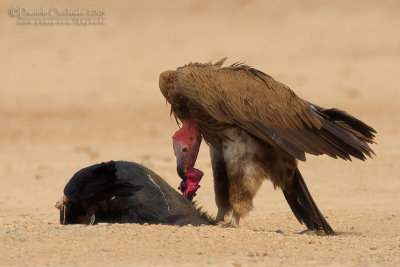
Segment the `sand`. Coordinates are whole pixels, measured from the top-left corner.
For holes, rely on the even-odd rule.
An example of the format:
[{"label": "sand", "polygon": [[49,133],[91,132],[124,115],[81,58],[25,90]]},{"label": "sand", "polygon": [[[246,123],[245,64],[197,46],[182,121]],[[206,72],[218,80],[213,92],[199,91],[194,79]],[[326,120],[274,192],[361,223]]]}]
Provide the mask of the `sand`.
[{"label": "sand", "polygon": [[[0,3],[0,173],[0,266],[45,265],[151,265],[292,266],[400,266],[400,261],[400,89],[400,3],[395,1],[218,1],[128,1],[113,3],[106,1],[38,1],[6,1]],[[95,163],[114,159],[133,161],[151,168],[175,187],[179,186],[171,138],[177,127],[158,88],[158,76],[162,71],[175,68],[191,61],[215,61],[229,56],[227,63],[243,61],[262,70],[288,85],[300,96],[323,107],[336,107],[347,111],[374,127],[378,132],[375,146],[376,156],[373,160],[348,162],[327,157],[308,156],[307,161],[298,165],[317,204],[338,235],[331,237],[299,234],[306,227],[297,222],[280,191],[266,181],[254,200],[254,210],[242,221],[239,229],[208,227],[121,224],[88,226],[61,226],[54,204],[61,197],[64,185],[77,170]],[[60,8],[105,10],[104,25],[18,25],[17,17],[7,14],[12,7],[39,9]],[[216,216],[211,169],[207,146],[203,143],[196,167],[205,172],[196,200],[212,215]]]}]

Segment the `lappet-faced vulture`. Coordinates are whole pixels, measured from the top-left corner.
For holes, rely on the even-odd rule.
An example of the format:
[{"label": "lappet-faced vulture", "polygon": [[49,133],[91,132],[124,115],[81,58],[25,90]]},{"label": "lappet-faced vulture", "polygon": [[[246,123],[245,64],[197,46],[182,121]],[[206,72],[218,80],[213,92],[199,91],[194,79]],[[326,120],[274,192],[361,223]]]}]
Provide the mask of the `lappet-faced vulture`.
[{"label": "lappet-faced vulture", "polygon": [[373,143],[375,130],[371,127],[347,113],[336,108],[325,109],[300,98],[287,86],[261,71],[246,65],[238,63],[222,68],[225,58],[214,64],[191,63],[172,71],[165,71],[160,75],[159,84],[162,93],[171,105],[171,111],[182,124],[181,129],[173,136],[173,144],[176,157],[178,173],[183,180],[182,185],[185,197],[192,198],[202,175],[194,166],[202,137],[209,144],[214,180],[216,203],[218,207],[217,220],[224,220],[225,214],[233,210],[232,219],[228,225],[238,226],[240,218],[246,215],[253,207],[252,200],[265,178],[271,180],[275,187],[281,188],[286,199],[296,218],[310,230],[322,230],[327,234],[335,234],[317,207],[297,167],[297,160],[306,161],[305,154],[320,155],[325,154],[334,158],[349,160],[353,157],[362,160],[374,153],[367,143]]}]

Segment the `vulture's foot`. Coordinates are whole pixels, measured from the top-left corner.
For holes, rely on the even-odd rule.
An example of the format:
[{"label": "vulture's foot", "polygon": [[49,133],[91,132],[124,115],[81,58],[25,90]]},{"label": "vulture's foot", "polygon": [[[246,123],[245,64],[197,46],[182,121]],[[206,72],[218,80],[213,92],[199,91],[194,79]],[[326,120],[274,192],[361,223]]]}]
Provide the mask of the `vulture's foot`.
[{"label": "vulture's foot", "polygon": [[232,217],[231,221],[227,223],[222,225],[222,227],[226,228],[230,227],[231,228],[239,228],[239,225],[240,217],[235,214],[235,211],[232,216]]}]

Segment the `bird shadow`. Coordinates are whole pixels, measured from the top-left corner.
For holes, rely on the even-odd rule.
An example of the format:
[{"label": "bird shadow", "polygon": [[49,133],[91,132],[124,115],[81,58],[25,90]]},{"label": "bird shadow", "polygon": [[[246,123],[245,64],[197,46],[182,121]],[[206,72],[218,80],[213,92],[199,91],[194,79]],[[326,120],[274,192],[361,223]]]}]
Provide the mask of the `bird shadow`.
[{"label": "bird shadow", "polygon": [[[328,236],[322,231],[315,231],[305,230],[300,232],[296,232],[293,234],[303,235],[320,236]],[[336,231],[334,236],[360,236],[364,233],[361,232],[353,231],[338,231],[337,233]]]}]

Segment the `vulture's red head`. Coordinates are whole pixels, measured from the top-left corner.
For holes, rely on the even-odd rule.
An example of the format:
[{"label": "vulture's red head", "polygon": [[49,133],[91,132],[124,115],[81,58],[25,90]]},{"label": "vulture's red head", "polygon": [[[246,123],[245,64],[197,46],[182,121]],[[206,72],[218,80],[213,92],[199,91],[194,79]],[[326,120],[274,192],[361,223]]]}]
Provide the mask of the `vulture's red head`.
[{"label": "vulture's red head", "polygon": [[199,130],[195,123],[185,119],[182,123],[182,128],[174,134],[173,139],[173,145],[174,151],[177,161],[177,171],[183,182],[181,185],[181,189],[184,193],[184,196],[191,200],[195,194],[195,192],[198,188],[198,184],[203,175],[201,171],[194,168],[195,163],[197,158],[201,141],[201,135]]}]

